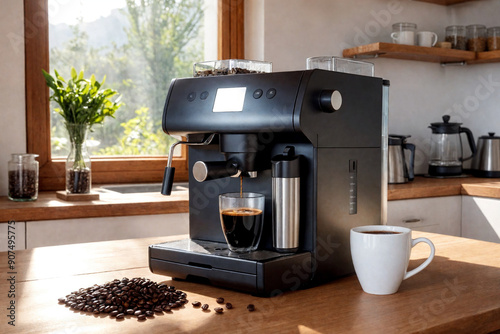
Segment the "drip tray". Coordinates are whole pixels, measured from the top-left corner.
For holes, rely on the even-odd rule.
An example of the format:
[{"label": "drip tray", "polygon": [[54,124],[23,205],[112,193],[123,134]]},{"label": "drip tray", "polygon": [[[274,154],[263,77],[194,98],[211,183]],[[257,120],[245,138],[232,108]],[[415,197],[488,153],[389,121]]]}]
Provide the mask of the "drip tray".
[{"label": "drip tray", "polygon": [[[304,266],[312,266],[312,258],[310,252],[284,254],[266,250],[261,250],[242,254],[230,252],[225,243],[186,239],[153,245],[149,246],[149,264],[152,272],[180,279],[206,282],[218,286],[248,292],[259,295],[269,295],[286,290],[297,289],[300,285],[310,282],[312,269]],[[294,274],[297,265],[301,269],[301,276]]]}]

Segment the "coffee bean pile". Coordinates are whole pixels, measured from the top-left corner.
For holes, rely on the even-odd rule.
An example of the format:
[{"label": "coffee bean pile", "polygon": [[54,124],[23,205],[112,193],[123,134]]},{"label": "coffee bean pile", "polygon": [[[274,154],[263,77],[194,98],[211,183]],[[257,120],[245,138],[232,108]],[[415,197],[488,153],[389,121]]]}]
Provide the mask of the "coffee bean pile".
[{"label": "coffee bean pile", "polygon": [[[198,308],[202,307],[200,308],[204,311],[209,311],[209,305],[207,304],[203,304],[199,301],[195,301],[193,302],[192,303],[193,307]],[[252,303],[247,306],[247,311],[251,312],[255,311],[255,307]],[[216,307],[215,306],[214,311],[219,314],[222,314],[224,310],[222,307]],[[219,304],[224,304],[224,298],[222,297],[218,297],[215,301]],[[233,306],[231,303],[227,302],[225,305],[226,309],[229,310],[233,308]]]},{"label": "coffee bean pile", "polygon": [[74,169],[69,169],[67,175],[67,190],[71,193],[89,193],[91,186],[91,170],[87,168],[87,169],[76,170]]},{"label": "coffee bean pile", "polygon": [[478,52],[482,52],[486,50],[486,42],[487,42],[486,38],[482,37],[479,37],[475,38],[469,38],[467,41],[467,50],[472,51]]},{"label": "coffee bean pile", "polygon": [[38,182],[36,172],[37,171],[33,170],[24,169],[20,171],[9,171],[8,175],[9,183],[9,196],[13,199],[31,199],[36,197],[37,195]]},{"label": "coffee bean pile", "polygon": [[487,47],[489,51],[493,51],[498,50],[500,49],[500,36],[496,36],[494,37],[490,36],[487,40]]},{"label": "coffee bean pile", "polygon": [[465,50],[466,50],[467,46],[467,38],[464,36],[446,36],[445,41],[447,42],[451,42],[452,44],[452,49]]},{"label": "coffee bean pile", "polygon": [[188,302],[186,293],[175,289],[175,287],[157,283],[145,278],[122,278],[121,280],[117,279],[104,284],[80,289],[71,293],[64,298],[58,298],[59,303],[63,303],[75,310],[97,314],[103,313],[118,319],[123,319],[127,315],[135,317],[139,320],[145,320],[149,317],[153,317],[155,313],[160,314],[164,312],[170,312],[172,309],[181,307]]},{"label": "coffee bean pile", "polygon": [[243,68],[233,67],[235,68],[226,68],[214,69],[202,70],[198,71],[195,73],[195,77],[217,76],[225,75],[242,74],[264,73],[260,71],[250,70]]}]

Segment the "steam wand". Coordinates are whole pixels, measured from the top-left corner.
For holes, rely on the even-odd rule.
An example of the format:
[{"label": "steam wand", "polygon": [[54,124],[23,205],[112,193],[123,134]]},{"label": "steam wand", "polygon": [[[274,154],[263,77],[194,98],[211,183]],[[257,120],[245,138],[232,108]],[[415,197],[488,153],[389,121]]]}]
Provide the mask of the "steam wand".
[{"label": "steam wand", "polygon": [[163,181],[162,185],[161,194],[168,196],[170,195],[172,190],[175,171],[175,167],[171,167],[175,147],[180,144],[189,145],[206,145],[210,144],[216,134],[214,133],[201,142],[197,142],[179,141],[171,145],[168,156],[167,167],[165,168]]}]

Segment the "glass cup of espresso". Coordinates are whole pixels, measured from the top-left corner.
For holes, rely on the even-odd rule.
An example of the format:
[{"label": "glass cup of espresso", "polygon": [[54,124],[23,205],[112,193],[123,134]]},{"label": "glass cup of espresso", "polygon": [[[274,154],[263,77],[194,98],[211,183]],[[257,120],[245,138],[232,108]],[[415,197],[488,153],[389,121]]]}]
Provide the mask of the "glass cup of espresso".
[{"label": "glass cup of espresso", "polygon": [[265,196],[258,193],[246,192],[240,193],[228,193],[219,195],[219,205],[222,229],[230,251],[238,253],[244,253],[254,251],[257,249],[261,236],[264,218],[263,216],[265,200]]}]

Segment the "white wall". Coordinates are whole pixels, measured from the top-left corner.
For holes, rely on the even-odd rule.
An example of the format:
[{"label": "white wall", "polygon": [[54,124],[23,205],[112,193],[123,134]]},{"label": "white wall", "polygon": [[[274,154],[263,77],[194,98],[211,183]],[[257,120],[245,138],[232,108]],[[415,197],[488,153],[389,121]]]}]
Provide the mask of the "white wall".
[{"label": "white wall", "polygon": [[26,153],[26,147],[25,91],[24,82],[24,34],[23,1],[0,0],[0,90],[0,196],[7,196],[7,164],[10,159],[10,153]]},{"label": "white wall", "polygon": [[[467,3],[448,7],[407,0],[361,0],[353,1],[331,0],[246,0],[245,42],[246,58],[272,61],[274,71],[305,69],[306,57],[327,55],[341,56],[343,48],[374,42],[389,42],[393,22],[415,22],[419,29],[435,31],[443,41],[445,27],[452,24],[483,24],[489,26],[500,26],[500,1],[488,0]],[[490,131],[500,132],[500,63],[469,66],[455,66],[441,67],[440,64],[379,58],[367,60],[375,64],[375,75],[391,80],[389,133],[413,136],[409,141],[417,145],[416,173],[426,173],[431,132],[428,126],[431,122],[441,121],[441,115],[450,114],[453,122],[461,122],[473,132],[476,138]]]},{"label": "white wall", "polygon": [[[306,57],[325,55],[339,56],[345,47],[380,41],[390,42],[389,37],[392,23],[406,21],[417,23],[419,29],[434,30],[443,40],[446,25],[481,23],[489,26],[500,25],[500,1],[486,0],[447,7],[406,0],[360,0],[354,1],[328,0],[250,0],[245,2],[246,28],[246,58],[273,61],[274,71],[304,69]],[[461,122],[472,130],[476,138],[490,131],[500,132],[500,63],[459,67],[442,67],[437,64],[411,61],[384,59],[373,59],[376,75],[391,80],[390,105],[390,133],[412,135],[411,141],[417,145],[416,173],[426,173],[430,136],[429,123],[439,121],[442,114],[449,113],[452,117],[452,121]],[[0,123],[0,195],[7,195],[7,163],[10,159],[10,153],[26,151],[24,76],[23,19],[23,1],[0,0],[0,72],[2,76],[0,83],[1,118]]]}]

